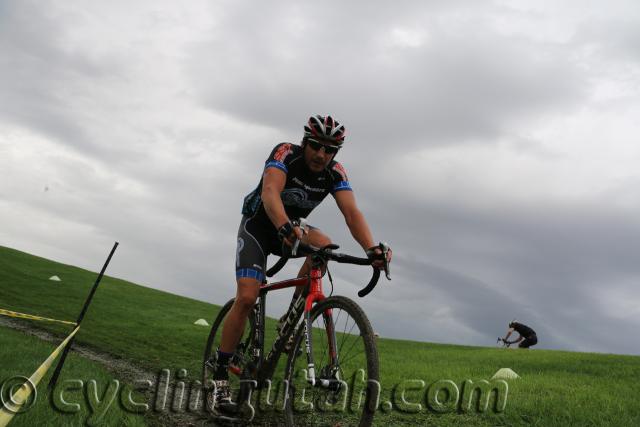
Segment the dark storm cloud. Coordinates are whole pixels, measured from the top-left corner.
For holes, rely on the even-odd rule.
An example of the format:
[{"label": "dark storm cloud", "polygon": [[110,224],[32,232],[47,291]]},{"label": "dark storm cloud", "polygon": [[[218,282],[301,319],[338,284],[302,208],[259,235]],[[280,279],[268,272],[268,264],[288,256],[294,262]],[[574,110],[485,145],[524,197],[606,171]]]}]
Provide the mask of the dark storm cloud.
[{"label": "dark storm cloud", "polygon": [[[438,7],[436,13],[416,3],[399,8],[391,7],[359,8],[356,20],[346,11],[336,12],[337,7],[322,7],[298,5],[292,10],[289,3],[241,9],[227,19],[222,34],[233,33],[234,37],[217,37],[193,50],[194,84],[207,89],[202,91],[204,104],[249,121],[281,127],[295,119],[300,120],[311,112],[330,112],[347,124],[350,138],[381,146],[390,141],[405,148],[422,145],[464,142],[497,138],[513,118],[574,108],[585,96],[584,78],[569,60],[571,46],[502,36],[481,19],[470,24],[455,14],[481,14],[486,5],[458,4]],[[416,37],[415,47],[394,39],[394,31],[406,31],[409,38]],[[241,20],[252,30],[239,32],[235,24]]]},{"label": "dark storm cloud", "polygon": [[[638,22],[634,14],[596,13],[574,21],[557,9],[511,9],[500,2],[404,2],[400,4],[361,2],[308,3],[204,2],[211,9],[209,21],[191,26],[193,16],[157,1],[134,9],[118,4],[109,6],[110,20],[87,4],[19,2],[0,4],[0,128],[12,131],[0,134],[1,165],[12,179],[0,182],[2,237],[23,250],[46,247],[41,256],[65,255],[59,260],[94,269],[114,239],[122,242],[110,272],[147,285],[221,304],[233,294],[235,239],[242,199],[258,182],[264,160],[277,141],[297,141],[308,114],[329,112],[347,125],[348,143],[339,155],[377,240],[388,240],[394,248],[393,279],[361,302],[382,336],[491,346],[514,316],[540,333],[540,347],[631,353],[640,352],[632,338],[640,324],[639,312],[633,308],[640,269],[640,225],[635,214],[639,198],[637,173],[623,168],[621,178],[594,172],[572,190],[554,193],[569,177],[558,173],[557,183],[544,174],[588,160],[575,154],[592,136],[580,134],[590,115],[559,122],[577,111],[607,110],[611,105],[595,101],[597,83],[622,85],[628,112],[637,107]],[[331,197],[310,218],[349,253],[363,253],[350,236]],[[353,296],[365,284],[369,270],[335,266],[336,292]],[[613,131],[602,144],[620,150],[618,127],[604,120]],[[515,177],[523,159],[536,159],[526,180]],[[487,192],[491,174],[498,174],[498,190]],[[512,167],[494,171],[499,155]],[[288,294],[268,310],[286,307]],[[603,180],[609,187],[596,191],[590,187]],[[476,158],[475,146],[489,147]],[[453,147],[453,155],[435,157]],[[24,231],[23,218],[34,226]],[[4,158],[23,163],[5,165]],[[285,274],[296,273],[292,263]]]},{"label": "dark storm cloud", "polygon": [[[498,335],[504,335],[508,321],[516,318],[538,330],[541,348],[574,349],[603,352],[638,353],[635,344],[623,338],[638,326],[638,313],[630,302],[625,306],[625,296],[632,301],[640,296],[630,285],[640,276],[640,222],[632,210],[616,209],[596,201],[558,201],[541,205],[494,201],[492,207],[474,207],[461,201],[425,197],[412,199],[391,190],[382,193],[364,180],[357,188],[358,198],[368,200],[361,204],[377,238],[388,240],[394,249],[395,259],[392,268],[393,282],[382,281],[374,293],[362,302],[372,314],[374,327],[383,335],[434,341],[492,345]],[[335,237],[347,252],[358,253],[359,249],[348,241],[343,221],[333,211],[337,208],[330,202],[311,217],[311,221]],[[336,266],[337,276],[355,285],[337,284],[341,292],[354,297],[357,290],[366,284],[366,272]]]},{"label": "dark storm cloud", "polygon": [[[515,317],[531,324],[540,333],[542,346],[549,348],[578,348],[607,352],[635,352],[633,344],[620,338],[622,330],[631,333],[637,322],[637,312],[624,313],[601,298],[611,289],[633,297],[633,291],[625,286],[640,275],[640,224],[635,215],[609,211],[604,207],[581,204],[547,205],[539,210],[517,209],[484,211],[432,204],[408,205],[390,196],[386,201],[393,210],[395,227],[387,230],[379,215],[369,215],[374,222],[384,226],[377,231],[393,237],[397,256],[395,270],[412,276],[397,286],[409,286],[416,300],[431,298],[434,294],[447,296],[438,298],[451,306],[451,314],[455,320],[477,331],[480,336],[472,341],[478,344],[485,338],[502,333],[506,322]],[[422,334],[438,334],[426,324],[422,328]],[[603,321],[619,332],[614,335],[603,326]],[[420,302],[408,300],[408,304],[419,310]]]},{"label": "dark storm cloud", "polygon": [[114,72],[118,66],[112,58],[91,58],[86,52],[78,52],[63,39],[67,29],[64,23],[65,13],[73,14],[51,4],[26,1],[14,4],[4,4],[0,14],[0,70],[0,117],[6,122],[14,122],[45,134],[62,143],[91,154],[100,154],[108,152],[108,147],[100,146],[84,124],[88,111],[82,111],[91,105],[91,84],[99,84],[101,78]]}]

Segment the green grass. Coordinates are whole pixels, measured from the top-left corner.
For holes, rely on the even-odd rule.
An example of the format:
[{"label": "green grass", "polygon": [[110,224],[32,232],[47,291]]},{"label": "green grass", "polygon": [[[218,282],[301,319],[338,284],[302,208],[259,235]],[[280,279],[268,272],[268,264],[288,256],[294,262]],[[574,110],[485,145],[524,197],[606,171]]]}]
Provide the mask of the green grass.
[{"label": "green grass", "polygon": [[[640,426],[640,357],[539,350],[527,351],[445,345],[386,339],[378,339],[382,389],[381,403],[394,400],[393,386],[413,379],[424,381],[426,387],[406,393],[409,402],[421,403],[422,409],[417,413],[404,413],[396,409],[376,413],[375,424],[383,426],[410,425],[467,426],[525,425],[546,426]],[[202,353],[209,329],[192,325],[196,319],[203,318],[212,321],[220,307],[191,299],[139,286],[119,279],[104,277],[77,338],[79,343],[130,361],[150,370],[170,369],[172,373],[181,368],[187,369],[190,380],[199,379]],[[96,277],[96,273],[61,264],[11,249],[0,247],[0,307],[65,320],[75,320]],[[523,378],[510,381],[505,410],[497,413],[490,409],[483,413],[473,410],[468,413],[451,404],[443,414],[427,408],[425,397],[426,391],[437,380],[451,380],[462,391],[463,381],[488,379],[501,367],[510,367]],[[68,331],[69,327],[41,322],[31,323],[63,337]],[[11,346],[2,345],[0,363],[15,356]],[[64,280],[59,283],[47,280],[55,273]],[[402,406],[396,389],[395,402]],[[269,324],[266,331],[275,329]]]},{"label": "green grass", "polygon": [[[86,403],[86,388],[65,389],[62,396],[67,403],[79,405],[78,409],[68,408],[58,400],[57,409],[53,409],[49,403],[51,396],[47,388],[53,367],[37,386],[35,401],[30,397],[28,402],[33,401],[33,405],[27,404],[23,412],[16,413],[11,422],[11,427],[28,426],[68,426],[91,425],[128,426],[145,426],[144,418],[128,412],[118,404],[108,405],[96,405],[93,412],[90,405]],[[9,379],[19,375],[28,378],[54,350],[57,346],[7,328],[0,328],[0,340],[2,347],[0,370],[0,381],[9,384],[20,384],[24,380],[8,383]],[[90,378],[96,381],[98,396],[102,396],[111,383],[111,389],[118,397],[122,390],[128,391],[123,384],[115,385],[114,378],[99,365],[71,353],[67,359],[64,370],[59,379],[58,384],[63,385],[68,380],[83,378]],[[8,398],[8,389],[5,388],[4,399]]]}]

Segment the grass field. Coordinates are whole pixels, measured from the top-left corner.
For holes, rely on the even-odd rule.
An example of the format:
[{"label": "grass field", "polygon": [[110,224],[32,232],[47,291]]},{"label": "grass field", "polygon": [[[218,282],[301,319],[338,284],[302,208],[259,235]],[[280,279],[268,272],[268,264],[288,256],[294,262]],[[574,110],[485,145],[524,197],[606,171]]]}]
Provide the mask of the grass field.
[{"label": "grass field", "polygon": [[[378,339],[382,389],[381,407],[375,418],[375,425],[495,426],[500,425],[572,426],[640,426],[640,357],[538,350],[525,351],[435,344],[385,339]],[[197,318],[213,319],[220,307],[143,287],[115,278],[105,277],[77,337],[79,344],[130,362],[150,371],[168,369],[174,374],[180,369],[187,369],[186,382],[199,379],[201,358],[209,328],[192,325]],[[74,321],[96,276],[96,273],[61,264],[11,249],[0,247],[0,308]],[[427,391],[449,379],[464,395],[464,381],[489,379],[498,369],[508,366],[522,377],[508,382],[505,410],[496,413],[491,407],[486,411],[464,411],[451,398],[439,413],[428,407]],[[2,341],[0,381],[15,374],[29,375],[54,347],[49,343],[38,345],[33,338],[2,330]],[[65,367],[67,378],[97,379],[101,368],[89,363],[81,367],[77,359]],[[115,412],[107,425],[153,422],[153,418]],[[41,322],[23,321],[58,335],[62,339],[69,332],[69,327]],[[52,420],[53,425],[60,425],[62,415],[51,409],[47,415],[45,404],[41,417]],[[22,348],[33,349],[27,361],[19,360]],[[406,404],[401,403],[400,390],[407,387]],[[47,280],[54,273],[64,281],[59,283]],[[386,401],[395,401],[396,408],[387,411]],[[272,413],[267,419],[278,420],[279,413]],[[440,393],[440,399],[445,401],[446,393]],[[266,330],[273,331],[272,324]]]},{"label": "grass field", "polygon": [[[117,426],[145,426],[144,419],[124,410],[118,404],[103,411],[108,407],[94,403],[93,410],[89,404],[85,404],[90,389],[88,384],[75,388],[70,387],[62,394],[66,403],[79,405],[76,410],[60,402],[56,402],[56,410],[52,410],[49,394],[46,387],[51,375],[51,370],[43,379],[38,388],[38,395],[34,402],[26,411],[15,416],[10,425],[14,427],[53,426],[104,425]],[[29,377],[57,346],[6,328],[0,328],[0,342],[2,346],[0,370],[0,378],[3,382],[17,375]],[[66,368],[59,379],[59,384],[78,378],[92,379],[96,380],[96,389],[101,400],[105,403],[104,396],[120,395],[122,384],[115,385],[114,379],[102,366],[88,361],[72,353],[66,361]],[[110,392],[106,392],[111,386]]]}]

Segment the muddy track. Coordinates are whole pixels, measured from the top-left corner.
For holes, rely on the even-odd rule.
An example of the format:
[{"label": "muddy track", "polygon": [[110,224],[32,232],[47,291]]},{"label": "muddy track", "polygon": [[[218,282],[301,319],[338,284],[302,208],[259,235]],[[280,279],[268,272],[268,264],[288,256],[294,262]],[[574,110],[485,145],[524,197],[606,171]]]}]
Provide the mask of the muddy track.
[{"label": "muddy track", "polygon": [[[81,345],[73,343],[72,351],[87,359],[99,363],[116,378],[125,383],[132,384],[147,380],[152,384],[159,382],[158,386],[163,385],[159,373],[143,369],[124,359],[115,357],[106,353],[99,352]],[[213,422],[204,410],[190,412],[186,410],[176,411],[169,409],[169,404],[165,410],[150,410],[145,413],[145,421],[152,426],[202,426],[213,427],[223,425]],[[0,326],[5,326],[56,344],[60,343],[63,338],[33,326],[28,322],[0,316]],[[152,402],[156,394],[153,386],[145,395],[149,398],[148,402]],[[175,384],[170,381],[168,390],[174,390]]]}]

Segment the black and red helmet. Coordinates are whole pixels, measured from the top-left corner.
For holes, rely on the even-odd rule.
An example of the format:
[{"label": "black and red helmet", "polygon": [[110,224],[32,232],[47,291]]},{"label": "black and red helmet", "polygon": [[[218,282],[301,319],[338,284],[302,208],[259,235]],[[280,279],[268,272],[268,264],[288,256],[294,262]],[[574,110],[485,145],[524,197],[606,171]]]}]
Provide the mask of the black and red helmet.
[{"label": "black and red helmet", "polygon": [[307,125],[304,126],[304,138],[314,138],[329,142],[335,145],[342,145],[345,137],[345,127],[329,115],[325,116],[317,115],[309,118]]}]

